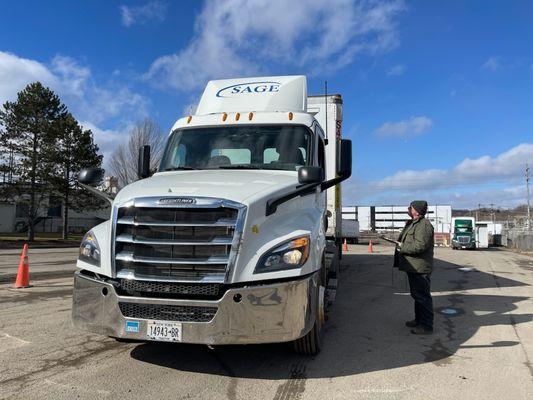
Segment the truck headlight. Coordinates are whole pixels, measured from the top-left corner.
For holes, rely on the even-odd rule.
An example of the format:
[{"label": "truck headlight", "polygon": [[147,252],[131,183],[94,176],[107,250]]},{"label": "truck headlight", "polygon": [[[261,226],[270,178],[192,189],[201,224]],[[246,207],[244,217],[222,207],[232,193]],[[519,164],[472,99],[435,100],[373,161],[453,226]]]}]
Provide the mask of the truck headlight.
[{"label": "truck headlight", "polygon": [[100,248],[97,240],[93,232],[89,230],[85,235],[82,240],[79,251],[79,259],[95,266],[100,266]]},{"label": "truck headlight", "polygon": [[303,236],[286,242],[265,253],[261,258],[255,269],[254,273],[264,273],[297,268],[302,266],[307,261],[309,254],[310,240],[309,236]]}]

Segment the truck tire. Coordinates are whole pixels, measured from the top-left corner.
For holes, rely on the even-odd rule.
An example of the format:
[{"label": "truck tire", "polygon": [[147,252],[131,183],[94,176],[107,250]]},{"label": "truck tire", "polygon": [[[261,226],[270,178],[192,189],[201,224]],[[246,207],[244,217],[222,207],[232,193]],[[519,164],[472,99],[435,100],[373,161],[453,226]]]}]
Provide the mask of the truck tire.
[{"label": "truck tire", "polygon": [[338,251],[338,259],[339,261],[342,260],[343,254],[343,243],[341,239],[338,239],[337,247]]},{"label": "truck tire", "polygon": [[322,343],[325,321],[326,320],[325,313],[326,312],[325,305],[325,288],[320,281],[319,283],[318,290],[318,298],[315,322],[311,330],[304,336],[294,341],[294,349],[297,354],[304,355],[317,355],[320,351],[322,347]]}]

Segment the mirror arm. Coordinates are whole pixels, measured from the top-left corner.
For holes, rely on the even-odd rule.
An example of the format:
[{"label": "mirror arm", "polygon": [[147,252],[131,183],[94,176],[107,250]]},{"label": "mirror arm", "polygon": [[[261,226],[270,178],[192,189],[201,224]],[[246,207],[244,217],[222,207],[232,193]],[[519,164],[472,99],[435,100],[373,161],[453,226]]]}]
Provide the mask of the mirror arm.
[{"label": "mirror arm", "polygon": [[88,191],[106,200],[112,205],[113,203],[113,197],[109,195],[109,194],[99,190],[89,185],[81,183],[79,181],[76,183]]},{"label": "mirror arm", "polygon": [[329,189],[329,188],[334,186],[349,178],[349,176],[339,176],[339,177],[326,181],[320,184],[321,191],[323,191]]}]

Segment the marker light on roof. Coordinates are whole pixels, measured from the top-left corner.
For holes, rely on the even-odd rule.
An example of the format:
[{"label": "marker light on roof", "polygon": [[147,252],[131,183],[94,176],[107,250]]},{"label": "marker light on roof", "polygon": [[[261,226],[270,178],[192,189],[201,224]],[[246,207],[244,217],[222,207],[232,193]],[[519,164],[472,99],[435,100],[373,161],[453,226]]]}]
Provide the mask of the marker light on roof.
[{"label": "marker light on roof", "polygon": [[187,118],[187,123],[190,123],[192,119],[192,115],[189,115]]},{"label": "marker light on roof", "polygon": [[240,113],[236,113],[235,120],[238,121],[239,121],[240,117]]},{"label": "marker light on roof", "polygon": [[253,112],[250,112],[248,116],[248,119],[251,120],[252,120],[253,116]]},{"label": "marker light on roof", "polygon": [[289,120],[292,120],[293,118],[293,113],[291,112],[289,112],[288,116]]},{"label": "marker light on roof", "polygon": [[223,113],[222,117],[222,121],[226,121],[228,115],[226,114],[228,113]]}]

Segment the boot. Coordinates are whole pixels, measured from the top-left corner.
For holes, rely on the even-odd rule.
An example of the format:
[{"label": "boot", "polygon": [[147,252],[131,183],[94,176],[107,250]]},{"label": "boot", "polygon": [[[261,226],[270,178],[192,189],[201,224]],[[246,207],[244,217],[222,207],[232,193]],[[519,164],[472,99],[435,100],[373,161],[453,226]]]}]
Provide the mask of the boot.
[{"label": "boot", "polygon": [[411,329],[411,333],[413,334],[420,335],[429,335],[433,333],[433,328],[429,328],[421,325],[419,325],[413,329]]},{"label": "boot", "polygon": [[414,328],[418,326],[419,324],[419,322],[415,319],[410,321],[405,322],[405,326],[410,328]]}]

